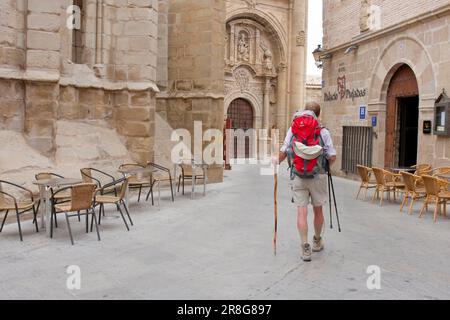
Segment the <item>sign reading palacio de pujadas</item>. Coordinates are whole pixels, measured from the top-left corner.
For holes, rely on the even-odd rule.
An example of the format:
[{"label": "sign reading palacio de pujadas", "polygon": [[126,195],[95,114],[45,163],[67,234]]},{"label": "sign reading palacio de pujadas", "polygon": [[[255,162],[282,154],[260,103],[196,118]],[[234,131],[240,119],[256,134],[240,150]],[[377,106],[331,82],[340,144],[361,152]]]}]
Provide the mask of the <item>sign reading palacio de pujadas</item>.
[{"label": "sign reading palacio de pujadas", "polygon": [[368,92],[369,91],[365,88],[357,88],[351,89],[347,88],[346,79],[345,75],[337,78],[337,92],[325,92],[324,95],[324,99],[326,102],[346,99],[350,99],[354,100],[356,98],[362,98],[366,96]]}]

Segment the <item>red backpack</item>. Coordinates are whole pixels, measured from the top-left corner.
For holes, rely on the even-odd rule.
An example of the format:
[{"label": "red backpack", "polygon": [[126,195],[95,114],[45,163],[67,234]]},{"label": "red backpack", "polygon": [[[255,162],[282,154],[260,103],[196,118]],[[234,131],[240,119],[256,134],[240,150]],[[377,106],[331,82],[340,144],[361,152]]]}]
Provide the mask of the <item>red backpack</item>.
[{"label": "red backpack", "polygon": [[299,142],[307,146],[315,146],[319,145],[323,148],[324,144],[321,135],[322,127],[316,117],[307,112],[304,112],[294,119],[291,128],[293,135],[290,151],[291,159],[291,179],[294,179],[294,174],[301,178],[312,179],[318,174],[323,172],[323,161],[324,159],[323,154],[314,159],[309,160],[299,157],[294,151],[294,146],[295,142]]}]

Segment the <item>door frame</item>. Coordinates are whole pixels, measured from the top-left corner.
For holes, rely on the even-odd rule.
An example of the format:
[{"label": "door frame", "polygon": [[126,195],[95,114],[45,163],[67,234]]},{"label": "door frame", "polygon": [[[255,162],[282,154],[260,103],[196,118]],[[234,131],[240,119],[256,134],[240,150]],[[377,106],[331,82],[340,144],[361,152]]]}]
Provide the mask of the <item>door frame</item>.
[{"label": "door frame", "polygon": [[390,81],[387,92],[386,116],[385,139],[385,145],[384,149],[385,153],[384,160],[384,166],[388,168],[397,165],[398,159],[396,159],[396,153],[398,152],[396,143],[399,132],[398,124],[399,110],[398,102],[400,98],[419,96],[419,92],[417,78],[411,68],[406,64],[402,64],[394,73]]}]

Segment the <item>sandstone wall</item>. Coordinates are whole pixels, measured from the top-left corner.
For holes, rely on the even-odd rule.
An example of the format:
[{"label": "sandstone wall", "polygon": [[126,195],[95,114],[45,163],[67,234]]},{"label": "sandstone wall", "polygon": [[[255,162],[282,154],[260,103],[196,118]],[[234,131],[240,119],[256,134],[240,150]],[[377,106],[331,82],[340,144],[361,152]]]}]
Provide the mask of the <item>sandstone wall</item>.
[{"label": "sandstone wall", "polygon": [[[347,55],[341,50],[333,53],[332,59],[325,60],[323,72],[324,87],[323,93],[337,92],[338,88],[337,78],[345,76],[347,89],[367,89],[365,97],[338,99],[334,101],[323,101],[324,110],[323,116],[326,126],[330,128],[339,154],[336,170],[341,168],[342,126],[371,126],[371,116],[377,116],[378,123],[374,130],[373,165],[384,166],[386,110],[386,95],[390,80],[398,66],[404,63],[408,64],[415,73],[419,88],[419,145],[418,162],[430,163],[434,166],[448,166],[450,162],[450,139],[433,135],[422,134],[423,120],[431,120],[434,124],[434,103],[444,88],[448,93],[450,89],[450,8],[438,17],[432,16],[409,27],[373,40],[360,43],[356,53]],[[359,120],[359,108],[362,104],[367,107],[367,120]],[[436,1],[430,4],[430,9],[434,8]],[[423,2],[412,0],[411,4]],[[343,25],[348,20],[342,20]],[[393,1],[384,1],[388,3]]]},{"label": "sandstone wall", "polygon": [[[202,121],[203,130],[211,128],[223,130],[223,102],[224,82],[223,78],[224,62],[224,55],[223,51],[225,30],[224,7],[224,2],[216,0],[169,0],[168,23],[168,89],[157,96],[157,112],[161,119],[167,122],[167,127],[176,129],[181,128],[187,129],[193,133],[194,121]],[[212,181],[221,181],[223,177],[223,168],[220,164],[210,169],[207,176]],[[170,146],[168,131],[156,132],[156,140],[166,141]],[[171,166],[170,160],[160,155],[156,159],[168,162],[164,163]]]},{"label": "sandstone wall", "polygon": [[350,41],[360,34],[360,17],[364,14],[361,10],[367,10],[367,6],[376,5],[380,7],[380,22],[381,30],[400,23],[416,16],[427,13],[449,4],[448,0],[436,0],[432,1],[426,0],[347,0],[343,1],[339,0],[324,0],[323,12],[324,37],[323,42],[324,48],[329,49]]},{"label": "sandstone wall", "polygon": [[[144,163],[153,159],[155,96],[157,91],[158,21],[158,0],[83,0],[83,49],[80,57],[72,57],[73,31],[66,26],[69,16],[66,11],[72,0],[26,0],[0,2],[0,128],[7,135],[13,130],[25,138],[19,141],[27,143],[21,147],[25,150],[30,147],[47,158],[52,170],[82,166],[96,159],[112,170],[112,163],[135,161]],[[74,136],[82,134],[82,128],[105,133],[110,129],[118,136],[113,139],[86,139],[87,150],[110,150],[92,158],[82,156],[81,160],[76,157],[60,157],[61,153],[67,154],[68,144],[59,145],[62,130],[70,129]],[[114,147],[127,152],[118,157],[111,154]],[[0,174],[8,175],[4,168],[0,165]],[[27,157],[24,152],[17,157]],[[37,165],[33,170],[41,167]]]}]

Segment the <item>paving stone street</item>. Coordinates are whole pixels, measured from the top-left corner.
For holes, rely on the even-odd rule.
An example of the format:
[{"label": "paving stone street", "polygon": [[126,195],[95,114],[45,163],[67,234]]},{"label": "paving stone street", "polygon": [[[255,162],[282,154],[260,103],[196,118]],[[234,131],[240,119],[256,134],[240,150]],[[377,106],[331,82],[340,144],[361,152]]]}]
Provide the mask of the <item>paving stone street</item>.
[{"label": "paving stone street", "polygon": [[[135,225],[128,233],[115,207],[109,207],[101,226],[101,242],[96,241],[95,233],[84,233],[84,224],[73,220],[75,246],[71,246],[63,216],[59,217],[59,226],[53,239],[46,238],[43,230],[37,235],[30,221],[23,223],[24,243],[19,242],[16,223],[8,224],[0,236],[2,247],[0,254],[2,278],[0,282],[0,299],[450,299],[450,263],[450,220],[439,217],[437,223],[433,223],[431,211],[422,219],[418,219],[419,203],[411,215],[399,212],[399,203],[387,203],[382,207],[369,201],[355,200],[358,182],[335,178],[335,184],[343,233],[329,229],[329,215],[326,209],[325,251],[313,254],[312,263],[301,262],[295,209],[290,201],[289,182],[286,168],[281,167],[279,178],[279,201],[278,251],[275,257],[272,248],[273,216],[273,177],[260,175],[260,167],[239,165],[225,173],[225,183],[209,185],[206,197],[201,197],[200,189],[195,200],[190,200],[190,194],[176,197],[175,203],[170,202],[168,193],[164,191],[160,209],[144,202],[137,204],[137,197],[133,197],[130,209]],[[81,271],[81,290],[69,290],[67,286],[67,267],[77,265]],[[381,290],[369,290],[367,286],[367,268],[374,265],[381,269]],[[312,238],[312,218],[309,222]]]}]

